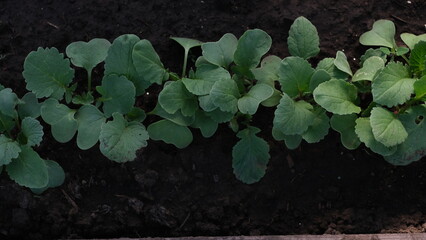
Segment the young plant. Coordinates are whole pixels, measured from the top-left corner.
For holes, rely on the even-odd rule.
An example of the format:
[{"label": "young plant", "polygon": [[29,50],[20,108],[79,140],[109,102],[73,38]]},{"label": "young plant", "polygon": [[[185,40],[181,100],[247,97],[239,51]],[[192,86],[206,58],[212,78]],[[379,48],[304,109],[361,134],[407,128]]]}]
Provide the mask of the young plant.
[{"label": "young plant", "polygon": [[43,127],[36,118],[40,115],[40,106],[34,94],[28,93],[21,99],[9,88],[5,88],[0,85],[0,173],[5,169],[11,179],[20,185],[29,188],[34,192],[39,194],[48,188],[58,186],[63,183],[65,175],[63,170],[58,163],[50,160],[44,160],[32,149],[41,143],[43,136]]},{"label": "young plant", "polygon": [[[250,184],[258,181],[264,176],[269,157],[269,147],[266,141],[256,135],[261,130],[251,125],[252,118],[261,104],[268,106],[275,106],[277,91],[274,87],[274,83],[268,75],[270,69],[274,69],[274,63],[280,60],[276,57],[272,56],[264,58],[260,68],[258,68],[262,58],[270,49],[272,40],[268,34],[261,30],[256,29],[246,31],[238,40],[232,33],[225,34],[219,41],[203,43],[196,40],[183,38],[171,38],[185,48],[184,64],[181,77],[174,77],[171,81],[167,82],[159,95],[157,107],[150,113],[164,118],[148,126],[148,131],[151,138],[173,144],[179,148],[184,148],[192,142],[193,137],[189,127],[199,128],[204,137],[210,137],[215,133],[220,123],[228,123],[240,140],[234,147],[232,152],[234,173],[239,180]],[[187,57],[189,49],[201,45],[202,54],[195,63],[195,70],[186,75]]]},{"label": "young plant", "polygon": [[[44,121],[51,126],[52,136],[59,142],[64,143],[70,141],[76,135],[77,146],[83,150],[91,148],[99,142],[100,151],[109,159],[118,162],[130,161],[135,159],[137,150],[147,145],[148,133],[141,122],[146,118],[143,110],[134,106],[136,96],[140,96],[153,83],[161,84],[168,76],[151,44],[146,40],[141,40],[136,35],[128,34],[117,37],[112,44],[104,39],[94,39],[88,42],[73,42],[66,49],[66,53],[69,58],[65,58],[56,48],[40,48],[36,51],[30,53],[25,60],[23,73],[28,89],[38,98],[46,98],[41,106],[41,116]],[[75,70],[70,67],[70,61],[74,66],[84,68],[87,72],[87,88],[81,93],[77,93],[77,83],[73,83]],[[103,61],[105,70],[101,83],[93,88],[92,77],[93,68]]]}]

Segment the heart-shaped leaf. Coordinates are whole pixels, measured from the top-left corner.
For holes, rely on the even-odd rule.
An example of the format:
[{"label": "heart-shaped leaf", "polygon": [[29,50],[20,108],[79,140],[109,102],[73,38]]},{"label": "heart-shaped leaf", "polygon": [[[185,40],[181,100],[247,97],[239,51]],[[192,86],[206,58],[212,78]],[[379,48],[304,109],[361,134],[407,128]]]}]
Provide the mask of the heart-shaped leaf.
[{"label": "heart-shaped leaf", "polygon": [[70,141],[74,136],[78,126],[77,122],[74,116],[76,112],[76,110],[71,109],[65,105],[59,103],[56,99],[50,98],[43,103],[41,110],[41,116],[45,122],[51,125],[51,129],[53,137],[59,142],[64,143]]},{"label": "heart-shaped leaf", "polygon": [[239,99],[238,100],[238,107],[241,113],[245,114],[249,114],[251,115],[255,114],[257,110],[260,103],[265,100],[272,96],[273,92],[274,94],[274,89],[270,86],[269,85],[260,83],[253,86],[249,91],[249,92]]},{"label": "heart-shaped leaf", "polygon": [[426,43],[426,34],[417,35],[410,33],[402,33],[400,36],[404,43],[411,49],[413,49],[416,44],[421,41],[425,41]]},{"label": "heart-shaped leaf", "polygon": [[75,66],[84,68],[90,73],[95,66],[105,60],[107,56],[108,50],[112,44],[108,40],[104,39],[94,38],[88,42],[80,41],[69,44],[66,49],[66,54],[71,60],[71,61]]},{"label": "heart-shaped leaf", "polygon": [[238,43],[238,39],[234,35],[230,33],[226,33],[219,41],[215,42],[208,42],[201,45],[203,57],[210,63],[226,68],[233,62],[234,58],[234,54]]},{"label": "heart-shaped leaf", "polygon": [[359,69],[354,75],[352,79],[352,82],[361,81],[372,81],[375,76],[380,70],[384,68],[385,63],[381,57],[376,56],[372,56],[366,60],[365,61],[362,68]]},{"label": "heart-shaped leaf", "polygon": [[353,150],[357,148],[360,144],[361,143],[355,131],[357,116],[356,114],[340,115],[334,114],[331,119],[330,122],[332,128],[336,131],[340,133],[340,138],[343,145],[345,147],[350,150]]},{"label": "heart-shaped leaf", "polygon": [[193,140],[193,136],[191,132],[188,127],[182,126],[165,119],[164,119],[157,122],[155,122],[148,126],[147,130],[151,139],[164,141],[165,143],[172,144],[178,148],[182,149],[188,146]]},{"label": "heart-shaped leaf", "polygon": [[359,40],[361,44],[369,46],[382,46],[390,48],[396,48],[397,46],[395,42],[395,32],[396,32],[394,23],[392,21],[386,20],[377,20],[373,25],[372,30],[369,31],[361,35]]}]

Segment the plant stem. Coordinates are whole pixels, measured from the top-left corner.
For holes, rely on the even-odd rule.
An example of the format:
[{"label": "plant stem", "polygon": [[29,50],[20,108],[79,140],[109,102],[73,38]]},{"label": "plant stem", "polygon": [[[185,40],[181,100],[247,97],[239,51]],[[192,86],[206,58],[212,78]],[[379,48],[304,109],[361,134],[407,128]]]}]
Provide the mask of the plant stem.
[{"label": "plant stem", "polygon": [[91,89],[92,75],[92,70],[88,71],[87,70],[88,80],[88,90],[87,88],[88,93],[91,93]]},{"label": "plant stem", "polygon": [[182,76],[181,76],[182,78],[185,77],[187,65],[187,61],[189,52],[190,51],[185,49],[184,58],[183,68],[182,72]]}]

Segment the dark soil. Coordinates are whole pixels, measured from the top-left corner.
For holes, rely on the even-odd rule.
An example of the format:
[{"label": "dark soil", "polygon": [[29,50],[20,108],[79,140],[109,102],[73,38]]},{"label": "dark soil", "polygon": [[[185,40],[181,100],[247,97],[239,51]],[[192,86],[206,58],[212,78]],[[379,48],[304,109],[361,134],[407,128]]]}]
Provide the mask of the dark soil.
[{"label": "dark soil", "polygon": [[[169,236],[218,235],[316,234],[335,233],[423,232],[426,228],[426,161],[420,161],[405,167],[393,167],[380,157],[364,149],[349,151],[340,146],[338,134],[332,133],[319,144],[303,144],[298,150],[288,151],[281,142],[273,141],[270,133],[273,110],[262,109],[255,122],[271,146],[271,158],[266,175],[258,184],[246,185],[236,180],[232,172],[231,161],[232,147],[237,140],[232,131],[223,125],[213,138],[203,139],[196,130],[194,142],[186,149],[180,150],[160,142],[149,141],[149,147],[142,151],[134,162],[123,164],[114,163],[101,155],[98,150],[80,151],[74,143],[63,144],[55,143],[47,132],[43,145],[37,150],[43,158],[57,160],[66,171],[66,181],[63,186],[49,190],[40,197],[12,182],[4,172],[0,178],[0,239],[33,239],[66,238]],[[303,15],[315,23],[321,38],[321,57],[333,57],[336,51],[344,49],[348,56],[357,60],[365,49],[357,43],[359,35],[369,29],[375,20],[383,18],[393,20],[399,33],[407,31],[419,34],[425,32],[426,16],[426,4],[423,0],[397,1],[322,0],[314,1],[288,0],[180,0],[132,1],[128,0],[56,1],[0,0],[0,82],[23,96],[26,86],[21,75],[24,57],[39,46],[58,48],[62,53],[70,42],[98,37],[112,40],[123,33],[134,33],[151,41],[167,67],[174,71],[179,71],[183,52],[177,44],[169,40],[170,36],[192,37],[204,41],[215,41],[228,31],[238,36],[250,28],[261,28],[271,35],[274,42],[270,53],[283,57],[288,55],[286,41],[289,26],[296,17]],[[145,97],[141,101],[148,107],[155,99]]]}]

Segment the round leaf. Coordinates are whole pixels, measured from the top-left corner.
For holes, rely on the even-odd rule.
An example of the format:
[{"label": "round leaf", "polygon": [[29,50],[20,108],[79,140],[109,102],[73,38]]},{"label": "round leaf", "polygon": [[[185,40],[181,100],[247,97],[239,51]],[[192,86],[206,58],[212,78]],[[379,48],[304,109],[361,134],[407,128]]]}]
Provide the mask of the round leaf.
[{"label": "round leaf", "polygon": [[41,116],[45,122],[51,125],[51,129],[53,137],[59,142],[64,143],[70,141],[74,136],[78,126],[76,119],[74,117],[76,111],[67,107],[66,105],[61,104],[55,99],[50,98],[46,100],[43,104],[41,108]]},{"label": "round leaf", "polygon": [[240,98],[240,95],[237,84],[231,79],[223,79],[218,81],[214,84],[210,93],[211,100],[215,106],[219,107],[221,111],[235,113],[238,111],[238,98]]},{"label": "round leaf", "polygon": [[82,41],[74,42],[68,45],[66,49],[66,54],[71,60],[71,61],[75,66],[85,68],[90,73],[94,67],[98,64],[105,60],[107,56],[108,50],[111,44],[108,40],[104,39],[95,38],[87,42]]},{"label": "round leaf", "polygon": [[373,136],[372,128],[370,124],[370,119],[368,118],[358,118],[356,121],[355,131],[361,142],[362,142],[369,148],[374,152],[383,156],[386,156],[391,155],[396,151],[396,147],[395,146],[391,147],[387,147],[375,139],[374,134]]},{"label": "round leaf", "polygon": [[329,119],[324,109],[319,108],[314,112],[315,116],[312,123],[308,128],[302,135],[302,137],[306,142],[311,143],[316,143],[323,139],[328,133],[330,125],[329,124]]},{"label": "round leaf", "polygon": [[248,30],[242,35],[238,41],[237,48],[234,54],[234,62],[239,66],[245,69],[251,69],[257,67],[259,64],[262,56],[268,52],[272,44],[272,40],[270,36],[265,32],[259,29],[254,29],[252,30]]},{"label": "round leaf", "polygon": [[31,188],[31,191],[36,194],[40,194],[42,193],[49,188],[57,187],[63,184],[63,183],[65,179],[65,173],[63,169],[57,162],[50,160],[44,160],[45,163],[47,167],[48,175],[48,185],[42,188]]},{"label": "round leaf", "polygon": [[21,125],[23,135],[26,137],[28,146],[35,146],[39,145],[42,140],[44,134],[42,125],[41,125],[39,121],[31,117],[27,117],[22,120]]},{"label": "round leaf", "polygon": [[15,109],[15,106],[18,104],[19,100],[16,94],[12,92],[12,89],[8,88],[4,88],[6,89],[0,90],[0,112],[5,115],[10,117],[15,118],[17,113]]},{"label": "round leaf", "polygon": [[184,126],[178,125],[166,119],[150,124],[147,129],[149,133],[150,138],[154,140],[161,140],[168,144],[172,144],[178,148],[182,149],[188,146],[193,140],[193,136],[189,128]]},{"label": "round leaf", "polygon": [[172,82],[164,87],[160,93],[158,97],[158,101],[162,108],[169,113],[173,114],[179,110],[180,110],[184,116],[190,116],[194,115],[196,110],[198,109],[198,105],[197,98],[185,88],[185,86],[181,80],[177,80],[179,81]]},{"label": "round leaf", "polygon": [[273,92],[274,94],[274,89],[270,86],[266,84],[260,84],[262,83],[254,85],[251,89],[250,89],[248,93],[238,100],[238,107],[241,113],[245,114],[249,114],[251,115],[255,114],[257,110],[260,103],[265,100],[272,96]]},{"label": "round leaf", "polygon": [[282,91],[287,94],[291,97],[294,97],[305,92],[309,91],[309,84],[314,70],[311,66],[306,60],[299,57],[286,57],[281,63],[279,70],[279,83],[280,81]]},{"label": "round leaf", "polygon": [[405,141],[408,135],[406,130],[401,122],[396,115],[389,111],[383,108],[379,107],[374,107],[371,112],[370,121],[372,129],[373,134],[376,140],[380,142],[387,147],[391,147],[401,143]]}]

